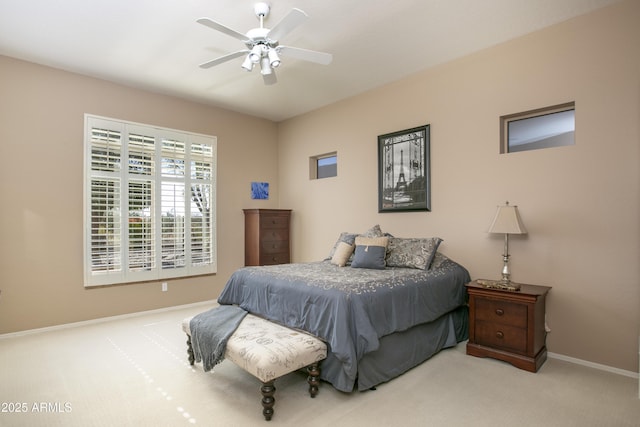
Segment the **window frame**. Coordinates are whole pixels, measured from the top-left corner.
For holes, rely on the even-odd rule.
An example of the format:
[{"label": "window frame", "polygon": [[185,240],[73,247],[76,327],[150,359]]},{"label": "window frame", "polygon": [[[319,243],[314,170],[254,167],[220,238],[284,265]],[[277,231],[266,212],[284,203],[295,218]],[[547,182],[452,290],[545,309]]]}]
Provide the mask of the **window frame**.
[{"label": "window frame", "polygon": [[[565,103],[546,107],[513,114],[505,115],[500,117],[500,154],[516,153],[547,148],[551,148],[575,145],[575,120],[576,108],[575,101]],[[546,125],[541,125],[539,121],[550,117],[554,117],[559,113],[564,113],[573,111],[573,128],[571,132],[571,143],[564,141],[553,141],[544,135]],[[532,142],[521,144],[512,144],[512,139],[510,133],[510,124],[517,124],[528,123],[530,127],[539,133],[539,140]]]},{"label": "window frame", "polygon": [[[84,287],[123,284],[217,273],[216,202],[217,137],[93,115],[84,114],[83,199],[83,255]],[[184,209],[183,226],[173,238],[173,247],[182,243],[179,256],[171,263],[166,263],[167,247],[162,244],[168,233],[163,230],[169,214],[163,216],[163,203],[167,209],[167,202]],[[110,131],[119,136],[119,144],[105,155],[119,152],[110,168],[91,165],[100,155],[93,155],[93,148],[102,149],[101,142],[93,139],[93,129]],[[94,264],[94,256],[101,233],[116,242],[100,246],[110,260],[104,264]],[[130,135],[139,136],[153,141],[152,148],[142,153],[130,139]],[[176,164],[181,163],[183,170],[173,176],[167,175],[163,159]],[[183,189],[182,193],[168,198],[163,194],[163,187],[172,186]],[[131,256],[139,243],[147,250],[138,248],[146,263],[140,263]],[[166,149],[173,141],[185,148],[170,155]],[[196,193],[209,202],[207,208],[195,202]],[[95,222],[92,214],[103,209],[105,218]],[[100,183],[113,183],[103,194],[98,191]],[[108,220],[110,201],[113,205],[110,213],[116,218]],[[130,203],[140,202],[135,209],[130,209]],[[145,215],[136,215],[146,209]],[[139,227],[145,230],[138,234]],[[140,227],[132,223],[143,223]],[[194,205],[201,213],[195,212]],[[137,216],[143,217],[135,222]],[[173,231],[176,223],[174,218]]]},{"label": "window frame", "polygon": [[[338,166],[338,158],[337,151],[332,152],[309,157],[309,176],[310,180],[324,179],[336,177],[338,176],[337,170]],[[320,162],[331,158],[335,158],[335,174],[323,176],[320,176],[319,172],[320,168]]]}]

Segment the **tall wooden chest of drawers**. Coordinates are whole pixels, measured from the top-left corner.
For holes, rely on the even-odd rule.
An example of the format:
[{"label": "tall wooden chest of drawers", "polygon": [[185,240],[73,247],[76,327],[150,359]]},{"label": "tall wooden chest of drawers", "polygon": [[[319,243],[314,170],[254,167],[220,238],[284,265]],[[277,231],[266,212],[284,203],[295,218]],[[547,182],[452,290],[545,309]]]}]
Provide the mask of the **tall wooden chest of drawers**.
[{"label": "tall wooden chest of drawers", "polygon": [[547,357],[545,320],[545,299],[550,287],[522,284],[520,291],[511,291],[487,288],[474,281],[466,285],[469,296],[469,340],[467,344],[467,354],[480,357],[490,357],[506,361],[519,368],[536,373]]},{"label": "tall wooden chest of drawers", "polygon": [[252,266],[281,264],[290,262],[290,218],[291,210],[275,209],[244,209],[245,221],[245,266]]}]

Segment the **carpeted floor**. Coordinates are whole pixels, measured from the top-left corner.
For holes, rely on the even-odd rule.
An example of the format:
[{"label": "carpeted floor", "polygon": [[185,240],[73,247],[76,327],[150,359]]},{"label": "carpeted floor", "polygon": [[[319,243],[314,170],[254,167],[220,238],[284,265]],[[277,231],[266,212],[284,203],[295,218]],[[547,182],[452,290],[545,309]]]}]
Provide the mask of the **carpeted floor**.
[{"label": "carpeted floor", "polygon": [[367,392],[341,393],[324,382],[316,399],[309,398],[304,373],[294,373],[277,380],[275,415],[269,424],[262,418],[258,380],[227,360],[207,374],[198,366],[192,368],[187,361],[185,337],[180,328],[181,319],[206,310],[212,306],[200,305],[169,311],[8,338],[0,339],[0,426],[225,426],[424,426],[640,426],[640,406],[638,380],[550,358],[535,375],[499,361],[466,356],[464,343],[444,351],[400,377]]}]

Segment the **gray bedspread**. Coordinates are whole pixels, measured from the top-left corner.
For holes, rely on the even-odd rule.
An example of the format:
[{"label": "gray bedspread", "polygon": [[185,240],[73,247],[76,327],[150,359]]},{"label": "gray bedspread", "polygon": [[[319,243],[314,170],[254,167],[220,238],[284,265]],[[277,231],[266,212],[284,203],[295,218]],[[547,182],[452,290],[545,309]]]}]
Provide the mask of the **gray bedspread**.
[{"label": "gray bedspread", "polygon": [[242,268],[233,273],[218,299],[219,304],[236,304],[245,310],[289,327],[305,330],[327,342],[331,353],[342,365],[340,372],[335,372],[328,380],[339,390],[352,391],[358,375],[358,362],[365,355],[378,349],[380,339],[387,335],[433,321],[465,304],[466,292],[464,285],[470,281],[469,273],[465,268],[438,253],[439,257],[430,270],[399,268],[387,268],[383,270],[361,269],[334,266],[329,261]]}]

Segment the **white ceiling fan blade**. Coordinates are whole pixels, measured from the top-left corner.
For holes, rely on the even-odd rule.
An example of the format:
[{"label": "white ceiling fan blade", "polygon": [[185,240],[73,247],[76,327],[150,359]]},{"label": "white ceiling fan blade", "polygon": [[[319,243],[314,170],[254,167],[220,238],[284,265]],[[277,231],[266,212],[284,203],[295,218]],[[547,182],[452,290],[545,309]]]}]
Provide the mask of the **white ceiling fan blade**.
[{"label": "white ceiling fan blade", "polygon": [[272,85],[276,83],[277,83],[277,79],[276,74],[274,70],[271,70],[273,71],[269,74],[264,74],[263,77],[263,81],[265,85]]},{"label": "white ceiling fan blade", "polygon": [[273,41],[277,41],[279,40],[294,29],[304,21],[308,16],[306,13],[299,9],[293,8],[289,13],[268,32],[267,38]]},{"label": "white ceiling fan blade", "polygon": [[199,65],[201,69],[202,68],[206,69],[223,63],[239,57],[247,54],[250,50],[240,50],[242,51],[237,51],[212,60],[206,62]]},{"label": "white ceiling fan blade", "polygon": [[198,19],[197,22],[208,27],[221,32],[225,34],[240,40],[245,43],[249,41],[249,39],[246,35],[232,29],[224,25],[212,20],[209,18],[204,17]]},{"label": "white ceiling fan blade", "polygon": [[279,54],[290,57],[302,60],[316,63],[324,65],[329,65],[332,61],[332,55],[328,53],[321,52],[305,49],[287,46],[278,46],[276,49]]}]

